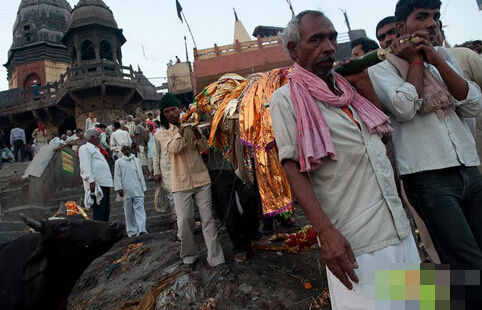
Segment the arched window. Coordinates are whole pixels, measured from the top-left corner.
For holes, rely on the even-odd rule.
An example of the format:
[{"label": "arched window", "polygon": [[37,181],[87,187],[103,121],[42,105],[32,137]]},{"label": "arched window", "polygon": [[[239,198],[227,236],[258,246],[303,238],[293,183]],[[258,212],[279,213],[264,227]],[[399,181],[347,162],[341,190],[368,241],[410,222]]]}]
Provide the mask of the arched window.
[{"label": "arched window", "polygon": [[88,60],[95,59],[95,53],[94,46],[92,42],[88,40],[87,40],[83,42],[81,46],[81,56],[82,60]]},{"label": "arched window", "polygon": [[100,57],[101,59],[113,61],[113,52],[111,46],[109,42],[105,40],[104,40],[100,42]]},{"label": "arched window", "polygon": [[32,73],[26,78],[23,84],[23,89],[29,89],[32,87],[39,87],[42,85],[41,80],[38,74],[34,73]]}]

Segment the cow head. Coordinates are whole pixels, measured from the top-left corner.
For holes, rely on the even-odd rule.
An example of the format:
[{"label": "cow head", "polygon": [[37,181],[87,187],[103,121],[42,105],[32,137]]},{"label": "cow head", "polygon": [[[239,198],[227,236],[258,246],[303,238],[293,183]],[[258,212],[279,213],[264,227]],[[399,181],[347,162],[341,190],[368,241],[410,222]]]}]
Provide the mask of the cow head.
[{"label": "cow head", "polygon": [[40,241],[36,249],[29,258],[25,265],[24,279],[29,279],[44,271],[48,265],[52,263],[70,266],[75,269],[83,266],[87,267],[94,259],[102,255],[124,236],[125,232],[125,228],[123,224],[116,222],[110,223],[95,221],[60,219],[44,221],[36,221],[22,214],[20,216],[27,225],[40,233]]}]

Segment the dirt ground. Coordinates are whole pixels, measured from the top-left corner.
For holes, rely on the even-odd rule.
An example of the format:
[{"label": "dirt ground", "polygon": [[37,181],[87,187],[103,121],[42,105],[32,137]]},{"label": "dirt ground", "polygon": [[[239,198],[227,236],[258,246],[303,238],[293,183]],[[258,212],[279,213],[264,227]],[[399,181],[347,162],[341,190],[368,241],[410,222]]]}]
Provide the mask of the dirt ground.
[{"label": "dirt ground", "polygon": [[[205,248],[201,231],[196,234],[200,257],[193,272],[185,272],[180,267],[179,250],[180,244],[175,241],[175,232],[171,231],[152,233],[146,236],[121,240],[107,253],[92,263],[79,280],[70,297],[69,308],[77,310],[112,309],[228,309],[232,310],[243,309],[263,309],[267,310],[298,309],[330,309],[330,306],[316,307],[312,300],[317,299],[327,287],[325,269],[318,249],[312,248],[299,254],[285,252],[257,250],[253,256],[243,263],[236,263],[233,258],[232,246],[226,232],[221,230],[220,234],[227,264],[232,269],[229,274],[222,276],[207,265]],[[296,214],[297,226],[287,229],[275,227],[275,232],[295,232],[308,223],[300,210]],[[133,250],[126,254],[126,249],[130,246]]]}]

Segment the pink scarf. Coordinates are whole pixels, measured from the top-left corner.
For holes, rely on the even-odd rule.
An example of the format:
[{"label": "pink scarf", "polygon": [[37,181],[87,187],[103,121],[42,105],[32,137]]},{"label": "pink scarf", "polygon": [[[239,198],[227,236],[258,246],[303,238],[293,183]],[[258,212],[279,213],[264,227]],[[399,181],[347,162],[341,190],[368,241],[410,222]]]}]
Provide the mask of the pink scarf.
[{"label": "pink scarf", "polygon": [[382,112],[366,99],[357,93],[351,86],[342,76],[335,72],[334,73],[337,85],[342,92],[342,96],[338,96],[332,93],[325,81],[300,66],[296,63],[293,67],[293,72],[288,75],[290,82],[291,97],[293,104],[297,120],[299,155],[299,160],[302,172],[314,170],[320,166],[324,157],[329,156],[331,160],[336,160],[335,149],[331,137],[329,128],[317,103],[316,100],[328,105],[341,108],[351,105],[367,127],[370,133],[375,133],[390,134],[392,130],[388,116]]},{"label": "pink scarf", "polygon": [[151,125],[153,129],[152,130],[152,134],[155,134],[157,126],[158,125],[154,122],[149,120],[147,122],[146,120],[146,125],[150,125],[149,124]]}]

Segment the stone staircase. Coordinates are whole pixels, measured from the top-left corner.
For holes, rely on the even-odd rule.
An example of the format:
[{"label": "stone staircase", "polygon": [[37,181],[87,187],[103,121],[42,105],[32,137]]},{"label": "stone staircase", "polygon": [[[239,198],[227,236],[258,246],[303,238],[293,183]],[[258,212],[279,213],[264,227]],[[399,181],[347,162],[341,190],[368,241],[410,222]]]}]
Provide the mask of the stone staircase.
[{"label": "stone staircase", "polygon": [[26,203],[25,194],[28,188],[28,181],[21,178],[29,163],[14,163],[16,164],[3,163],[2,169],[0,171],[0,245],[5,242],[16,238],[20,236],[25,228],[25,225],[19,220],[18,216],[13,220],[7,220],[7,217],[12,213],[12,209],[14,209],[21,205]]},{"label": "stone staircase", "polygon": [[[32,218],[39,220],[44,220],[54,215],[61,205],[68,201],[76,201],[79,203],[83,200],[84,192],[82,187],[72,188],[57,192],[53,194],[47,207],[41,206],[29,205],[27,200],[28,180],[20,178],[28,165],[28,163],[21,163],[10,165],[4,165],[5,169],[0,170],[0,247],[4,243],[19,237],[25,232],[26,227],[19,217],[19,213],[23,213]],[[174,225],[172,214],[161,214],[154,209],[154,196],[157,185],[151,181],[146,182],[147,188],[145,199],[145,207],[147,218],[146,223],[148,232],[157,232],[172,229]],[[111,205],[110,221],[117,221],[125,223],[124,211],[122,201],[116,201],[116,194],[112,188],[110,197]],[[91,216],[92,212],[87,214]]]}]

